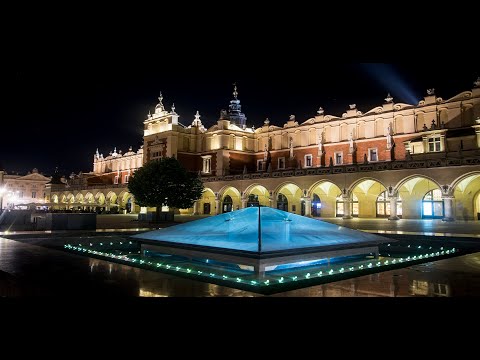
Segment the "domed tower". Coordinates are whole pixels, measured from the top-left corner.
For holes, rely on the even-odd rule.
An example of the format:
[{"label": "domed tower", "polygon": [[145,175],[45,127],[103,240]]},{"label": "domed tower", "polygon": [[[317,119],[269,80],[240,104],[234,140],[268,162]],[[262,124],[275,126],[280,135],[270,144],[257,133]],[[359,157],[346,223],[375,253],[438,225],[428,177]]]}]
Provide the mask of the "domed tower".
[{"label": "domed tower", "polygon": [[238,93],[236,84],[234,84],[234,89],[233,93],[234,99],[230,101],[229,110],[228,109],[227,119],[230,120],[231,124],[234,124],[241,128],[245,128],[246,126],[246,121],[247,119],[244,113],[241,112],[241,108],[240,101],[238,98]]}]

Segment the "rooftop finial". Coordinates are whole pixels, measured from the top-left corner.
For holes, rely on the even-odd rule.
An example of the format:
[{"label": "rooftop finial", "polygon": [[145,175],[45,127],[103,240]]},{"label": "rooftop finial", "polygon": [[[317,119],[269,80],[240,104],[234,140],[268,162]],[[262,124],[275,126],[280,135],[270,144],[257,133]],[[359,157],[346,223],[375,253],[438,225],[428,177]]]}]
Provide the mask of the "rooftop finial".
[{"label": "rooftop finial", "polygon": [[238,98],[238,94],[237,87],[236,83],[232,84],[234,85],[234,88],[233,95],[236,100]]},{"label": "rooftop finial", "polygon": [[393,97],[389,94],[391,93],[388,93],[386,99],[385,97],[385,101],[388,103],[391,103],[393,101]]},{"label": "rooftop finial", "polygon": [[435,89],[433,88],[429,89],[427,89],[427,95],[431,96],[434,95],[435,95]]},{"label": "rooftop finial", "polygon": [[195,116],[195,117],[192,123],[192,126],[198,126],[198,127],[202,125],[200,118],[200,115],[198,110],[197,109]]},{"label": "rooftop finial", "polygon": [[264,125],[267,126],[268,126],[270,122],[268,117],[267,117],[264,122]]},{"label": "rooftop finial", "polygon": [[317,112],[318,115],[323,115],[324,114],[324,110],[323,107],[319,107],[318,111]]},{"label": "rooftop finial", "polygon": [[478,78],[477,76],[477,80],[474,82],[474,86],[477,88],[479,88],[480,86],[480,75]]},{"label": "rooftop finial", "polygon": [[171,109],[172,113],[175,113],[175,106],[173,102],[172,105]]},{"label": "rooftop finial", "polygon": [[160,90],[160,94],[158,98],[159,102],[159,103],[163,105],[162,103],[163,99],[163,96]]}]

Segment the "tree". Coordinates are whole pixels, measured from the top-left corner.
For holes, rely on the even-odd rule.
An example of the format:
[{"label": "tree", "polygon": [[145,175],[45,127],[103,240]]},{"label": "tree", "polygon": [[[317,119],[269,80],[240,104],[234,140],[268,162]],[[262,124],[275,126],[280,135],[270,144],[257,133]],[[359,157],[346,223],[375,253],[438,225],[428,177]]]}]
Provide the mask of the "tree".
[{"label": "tree", "polygon": [[134,195],[136,202],[141,206],[156,207],[157,220],[162,206],[167,206],[170,208],[175,208],[184,209],[192,207],[195,201],[201,197],[204,189],[203,185],[197,173],[188,172],[177,159],[172,157],[148,162],[135,172],[129,181],[128,186],[129,192]]}]

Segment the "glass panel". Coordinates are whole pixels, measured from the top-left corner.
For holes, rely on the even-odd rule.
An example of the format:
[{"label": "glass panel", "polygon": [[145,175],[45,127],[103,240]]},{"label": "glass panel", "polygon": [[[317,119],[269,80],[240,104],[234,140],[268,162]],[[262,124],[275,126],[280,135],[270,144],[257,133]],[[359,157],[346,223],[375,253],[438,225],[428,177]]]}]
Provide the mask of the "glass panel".
[{"label": "glass panel", "polygon": [[443,202],[435,202],[433,203],[434,209],[434,216],[438,217],[442,217],[444,216],[443,211]]},{"label": "glass panel", "polygon": [[442,194],[440,190],[438,189],[434,190],[433,191],[433,200],[436,201],[442,201]]},{"label": "glass panel", "polygon": [[424,200],[427,201],[431,201],[432,199],[432,191],[428,192],[424,197]]},{"label": "glass panel", "polygon": [[357,203],[353,203],[353,209],[352,214],[354,215],[358,215],[359,213],[359,204]]},{"label": "glass panel", "polygon": [[378,197],[377,200],[378,202],[385,201],[386,199],[386,191],[382,192]]},{"label": "glass panel", "polygon": [[432,210],[432,203],[430,202],[423,202],[423,212],[424,216],[431,216],[433,215]]},{"label": "glass panel", "polygon": [[403,212],[402,211],[402,204],[401,202],[397,202],[397,216],[402,216]]},{"label": "glass panel", "polygon": [[380,215],[385,215],[384,212],[384,203],[377,203],[377,214]]},{"label": "glass panel", "polygon": [[343,202],[337,202],[336,206],[337,208],[337,215],[342,215],[344,214],[343,207]]},{"label": "glass panel", "polygon": [[391,215],[390,202],[387,202],[385,203],[386,211],[385,215],[389,215],[387,216]]}]

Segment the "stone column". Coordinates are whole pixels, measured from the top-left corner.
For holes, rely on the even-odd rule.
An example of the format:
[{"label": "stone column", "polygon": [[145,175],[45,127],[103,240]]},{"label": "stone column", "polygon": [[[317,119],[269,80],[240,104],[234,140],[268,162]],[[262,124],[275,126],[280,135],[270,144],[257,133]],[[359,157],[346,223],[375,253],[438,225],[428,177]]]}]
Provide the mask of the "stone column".
[{"label": "stone column", "polygon": [[270,201],[270,207],[276,209],[277,207],[277,202],[276,198],[271,197],[269,201]]},{"label": "stone column", "polygon": [[220,207],[220,201],[219,199],[215,199],[215,204],[216,208],[215,210],[215,214],[218,215],[222,212],[219,211],[221,210]]},{"label": "stone column", "polygon": [[198,209],[198,201],[195,201],[193,205],[193,215],[197,215],[199,214]]},{"label": "stone column", "polygon": [[302,199],[305,201],[305,217],[312,217],[311,212],[312,199],[310,197],[306,197]]},{"label": "stone column", "polygon": [[443,217],[442,221],[453,221],[455,220],[453,214],[453,204],[454,196],[449,195],[445,195],[441,197],[444,203],[444,219]]},{"label": "stone column", "polygon": [[476,138],[477,146],[480,150],[480,118],[478,118],[475,120],[477,124],[472,127],[475,128]]},{"label": "stone column", "polygon": [[241,200],[241,208],[244,209],[247,207],[247,199],[243,198]]},{"label": "stone column", "polygon": [[389,198],[390,202],[390,211],[391,213],[388,219],[389,220],[399,220],[399,218],[397,215],[397,198],[394,196],[393,196]]},{"label": "stone column", "polygon": [[344,212],[343,219],[352,219],[352,215],[351,202],[350,197],[347,195],[343,195],[343,202]]}]

